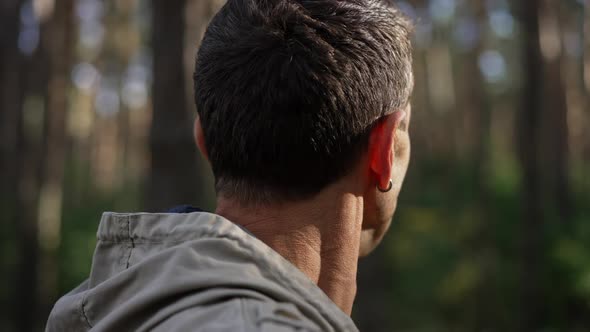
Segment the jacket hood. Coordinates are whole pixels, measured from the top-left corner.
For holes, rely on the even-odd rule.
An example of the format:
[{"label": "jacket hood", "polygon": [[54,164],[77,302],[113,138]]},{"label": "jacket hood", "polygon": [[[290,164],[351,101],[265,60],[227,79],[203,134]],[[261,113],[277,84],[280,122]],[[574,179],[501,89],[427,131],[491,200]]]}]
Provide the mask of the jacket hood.
[{"label": "jacket hood", "polygon": [[354,324],[348,315],[342,312],[320,289],[299,270],[266,245],[223,217],[204,212],[182,214],[170,213],[138,213],[132,214],[104,213],[97,234],[97,243],[89,279],[57,302],[50,316],[47,327],[47,331],[92,330],[136,330],[155,325],[167,310],[178,310],[184,301],[191,306],[215,303],[234,297],[258,299],[290,303],[323,331],[356,331]]}]

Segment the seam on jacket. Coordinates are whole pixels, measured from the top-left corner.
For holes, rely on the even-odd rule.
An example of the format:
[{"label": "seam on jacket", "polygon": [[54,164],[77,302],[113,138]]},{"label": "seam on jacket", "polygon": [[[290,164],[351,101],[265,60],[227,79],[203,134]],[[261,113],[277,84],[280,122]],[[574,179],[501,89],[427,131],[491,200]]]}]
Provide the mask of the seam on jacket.
[{"label": "seam on jacket", "polygon": [[[245,323],[247,320],[247,316],[245,312],[245,307],[242,298],[238,298],[238,304],[240,308],[240,312],[243,320]],[[246,325],[248,324],[243,324],[242,327],[242,331],[245,332],[246,332]]]},{"label": "seam on jacket", "polygon": [[135,246],[134,240],[132,236],[131,230],[130,215],[126,216],[127,230],[128,243],[129,247],[129,252],[126,260],[125,269],[129,268],[130,264],[130,260]]},{"label": "seam on jacket", "polygon": [[88,317],[85,309],[87,297],[85,294],[84,297],[82,299],[80,307],[81,310],[80,311],[81,314],[83,319],[90,329],[94,328],[93,327]]}]

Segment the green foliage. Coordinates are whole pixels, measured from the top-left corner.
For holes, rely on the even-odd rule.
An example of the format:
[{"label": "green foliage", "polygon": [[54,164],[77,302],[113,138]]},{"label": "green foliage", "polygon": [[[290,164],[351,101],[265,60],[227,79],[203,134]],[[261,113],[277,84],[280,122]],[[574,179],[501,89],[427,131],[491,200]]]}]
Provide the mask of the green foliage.
[{"label": "green foliage", "polygon": [[[520,314],[521,234],[519,178],[514,162],[507,160],[488,179],[484,200],[473,192],[469,166],[433,162],[416,165],[413,174],[420,174],[420,179],[410,176],[388,237],[385,242],[385,255],[393,270],[392,280],[387,291],[393,301],[392,324],[398,331],[475,331],[484,330],[517,331]],[[562,331],[566,327],[573,329],[586,323],[572,321],[572,310],[590,313],[590,222],[583,207],[589,193],[578,186],[576,217],[568,226],[549,214],[544,221],[545,252],[541,253],[543,264],[540,282],[547,309],[545,320],[547,331]]]}]

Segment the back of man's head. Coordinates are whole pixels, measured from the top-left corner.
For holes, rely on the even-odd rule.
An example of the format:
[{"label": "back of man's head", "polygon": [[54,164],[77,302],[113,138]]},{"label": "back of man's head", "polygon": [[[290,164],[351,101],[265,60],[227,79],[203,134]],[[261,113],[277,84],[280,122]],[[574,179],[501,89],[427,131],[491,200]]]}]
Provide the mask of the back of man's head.
[{"label": "back of man's head", "polygon": [[366,150],[371,128],[380,117],[403,108],[408,102],[413,84],[409,35],[412,26],[397,9],[383,0],[228,0],[209,26],[198,54],[195,76],[195,97],[209,157],[216,180],[216,188],[219,194],[245,202],[263,202],[309,198],[348,173]]}]

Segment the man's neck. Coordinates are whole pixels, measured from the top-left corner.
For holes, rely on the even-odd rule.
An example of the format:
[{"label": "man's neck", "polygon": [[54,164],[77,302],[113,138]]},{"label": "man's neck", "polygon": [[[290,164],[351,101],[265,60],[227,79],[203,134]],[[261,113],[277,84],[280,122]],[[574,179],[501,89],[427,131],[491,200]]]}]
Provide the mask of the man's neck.
[{"label": "man's neck", "polygon": [[246,207],[224,198],[219,198],[216,213],[244,227],[255,236],[277,252],[299,269],[321,288],[345,313],[350,314],[356,292],[356,278],[363,209],[362,199],[349,193],[337,193],[321,192],[315,199],[308,201],[260,207]]}]

